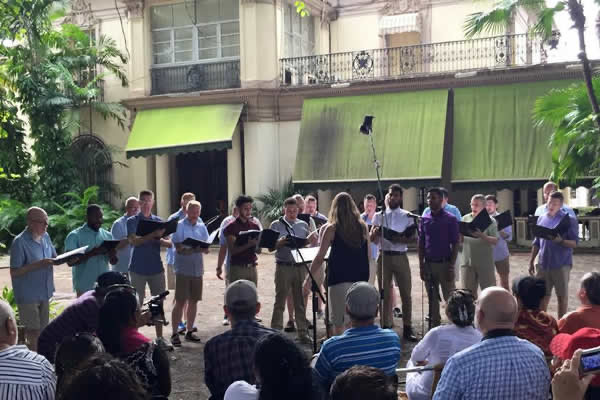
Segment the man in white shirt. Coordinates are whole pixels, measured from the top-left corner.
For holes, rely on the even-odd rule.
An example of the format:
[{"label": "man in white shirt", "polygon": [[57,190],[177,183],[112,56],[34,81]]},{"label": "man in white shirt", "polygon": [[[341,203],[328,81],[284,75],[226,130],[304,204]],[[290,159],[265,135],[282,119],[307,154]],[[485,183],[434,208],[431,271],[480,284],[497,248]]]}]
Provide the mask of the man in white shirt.
[{"label": "man in white shirt", "polygon": [[[537,208],[534,215],[537,216],[542,216],[548,213],[548,203],[550,195],[553,192],[558,191],[558,187],[557,184],[551,181],[549,181],[544,184],[543,189],[543,194],[544,204],[538,207]],[[564,204],[562,205],[561,210],[568,214],[572,218],[577,218],[577,217],[573,209],[568,206]]]},{"label": "man in white shirt", "polygon": [[23,400],[54,400],[56,380],[52,366],[43,356],[29,350],[24,346],[17,346],[17,324],[13,310],[7,302],[0,300],[0,399]]},{"label": "man in white shirt", "polygon": [[[414,233],[408,237],[402,236],[396,236],[390,241],[382,237],[381,226],[402,233],[409,227],[415,223],[407,211],[399,207],[402,201],[403,189],[399,184],[392,184],[389,188],[389,205],[385,210],[385,219],[380,211],[375,216],[371,233],[371,242],[380,244],[380,253],[377,264],[382,268],[384,295],[383,309],[388,310],[390,306],[392,285],[392,278],[394,278],[399,289],[402,302],[403,336],[406,340],[417,341],[412,330],[411,272],[407,254],[407,244],[416,242],[416,237]],[[393,324],[392,316],[384,311],[383,316],[383,328],[391,328]]]}]

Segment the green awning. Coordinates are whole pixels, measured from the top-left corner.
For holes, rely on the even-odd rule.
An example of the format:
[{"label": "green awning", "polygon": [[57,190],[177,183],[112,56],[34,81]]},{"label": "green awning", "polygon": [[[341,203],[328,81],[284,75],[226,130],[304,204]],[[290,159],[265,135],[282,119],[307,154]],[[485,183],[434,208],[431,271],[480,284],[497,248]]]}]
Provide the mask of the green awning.
[{"label": "green awning", "polygon": [[138,111],[126,148],[126,158],[143,157],[170,153],[175,154],[189,152],[230,149],[232,145],[231,140],[244,104],[222,104],[187,107],[155,109]]},{"label": "green awning", "polygon": [[360,133],[359,128],[365,115],[374,115],[373,132],[377,156],[382,168],[382,179],[398,182],[440,180],[447,104],[447,90],[437,90],[345,97],[309,99],[304,100],[299,140],[293,180],[297,184],[311,184],[324,185],[374,181],[376,177],[369,137]]},{"label": "green awning", "polygon": [[552,171],[552,161],[548,142],[552,131],[547,127],[536,127],[531,117],[536,99],[554,88],[564,88],[574,81],[564,80],[455,89],[454,102],[454,126],[452,176],[452,183],[481,182],[525,181],[546,180]]}]

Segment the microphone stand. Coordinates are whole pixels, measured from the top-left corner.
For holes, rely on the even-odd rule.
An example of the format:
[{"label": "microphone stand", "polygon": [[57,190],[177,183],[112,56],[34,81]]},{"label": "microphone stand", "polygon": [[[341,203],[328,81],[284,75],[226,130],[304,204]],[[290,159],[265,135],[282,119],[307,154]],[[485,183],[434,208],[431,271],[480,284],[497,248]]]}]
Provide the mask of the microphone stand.
[{"label": "microphone stand", "polygon": [[[306,270],[311,281],[312,302],[313,336],[313,354],[317,354],[317,317],[318,299],[320,298],[323,304],[327,307],[328,305],[316,282],[316,281],[310,270],[310,269],[301,252],[292,228],[290,224],[282,216],[279,221],[283,223],[288,234],[288,238],[291,238],[293,249],[296,250],[302,262],[302,264]],[[294,268],[296,268],[296,262],[294,258]],[[305,315],[301,316],[306,319]],[[302,298],[301,301],[305,301]]]}]

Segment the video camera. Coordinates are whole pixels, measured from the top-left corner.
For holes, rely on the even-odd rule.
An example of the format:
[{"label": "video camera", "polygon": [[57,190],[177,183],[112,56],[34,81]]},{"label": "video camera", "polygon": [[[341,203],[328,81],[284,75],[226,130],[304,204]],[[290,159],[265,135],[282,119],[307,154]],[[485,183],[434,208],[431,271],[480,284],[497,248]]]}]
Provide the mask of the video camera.
[{"label": "video camera", "polygon": [[169,295],[170,291],[166,291],[158,295],[152,297],[146,302],[143,305],[148,307],[142,310],[142,312],[150,312],[151,317],[150,321],[145,325],[152,326],[157,324],[155,323],[159,323],[165,326],[169,325],[167,320],[166,322],[163,303],[165,298]]}]

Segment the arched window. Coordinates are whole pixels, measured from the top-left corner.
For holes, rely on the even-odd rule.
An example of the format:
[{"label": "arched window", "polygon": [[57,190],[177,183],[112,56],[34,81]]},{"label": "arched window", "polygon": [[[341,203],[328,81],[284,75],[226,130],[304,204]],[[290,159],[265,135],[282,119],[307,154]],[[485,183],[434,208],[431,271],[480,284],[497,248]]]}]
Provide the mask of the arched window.
[{"label": "arched window", "polygon": [[113,169],[112,150],[98,137],[92,134],[82,134],[74,137],[71,147],[72,153],[80,176],[80,180],[85,188],[96,185],[100,187],[100,200],[106,202],[110,202],[112,195],[118,193],[118,188],[113,182]]}]

